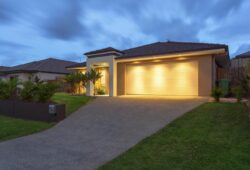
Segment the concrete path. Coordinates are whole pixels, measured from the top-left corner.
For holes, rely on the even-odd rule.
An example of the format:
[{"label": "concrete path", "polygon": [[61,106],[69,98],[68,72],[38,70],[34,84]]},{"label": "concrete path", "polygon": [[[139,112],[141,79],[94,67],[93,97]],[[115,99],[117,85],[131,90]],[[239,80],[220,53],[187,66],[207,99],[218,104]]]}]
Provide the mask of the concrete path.
[{"label": "concrete path", "polygon": [[144,138],[154,133],[171,121],[186,112],[208,100],[203,98],[186,98],[182,99],[161,97],[157,98],[137,97],[119,97],[115,98],[107,97],[99,97],[89,104],[83,107],[73,114],[68,118],[47,131],[24,137],[0,143],[0,170],[83,170],[94,169],[124,152]]}]

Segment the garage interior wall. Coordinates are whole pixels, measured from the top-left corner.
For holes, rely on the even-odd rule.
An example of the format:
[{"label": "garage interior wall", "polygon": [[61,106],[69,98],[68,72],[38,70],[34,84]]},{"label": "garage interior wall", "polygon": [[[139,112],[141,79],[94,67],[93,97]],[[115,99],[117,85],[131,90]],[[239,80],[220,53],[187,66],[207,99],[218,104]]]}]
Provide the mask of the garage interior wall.
[{"label": "garage interior wall", "polygon": [[[210,56],[194,56],[196,57],[192,57],[192,59],[188,59],[187,61],[194,61],[198,62],[198,95],[201,96],[209,96],[211,92],[213,82],[212,79],[212,62],[213,64],[212,57]],[[125,95],[125,83],[126,77],[126,64],[130,64],[128,63],[118,63],[117,68],[117,94],[120,95]]]}]

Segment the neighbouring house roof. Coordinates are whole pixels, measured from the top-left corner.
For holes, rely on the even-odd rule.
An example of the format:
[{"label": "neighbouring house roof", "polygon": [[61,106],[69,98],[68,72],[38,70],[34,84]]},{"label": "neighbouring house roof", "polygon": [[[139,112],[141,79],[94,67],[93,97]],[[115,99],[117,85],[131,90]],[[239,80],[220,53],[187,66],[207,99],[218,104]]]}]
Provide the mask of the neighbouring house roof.
[{"label": "neighbouring house roof", "polygon": [[81,62],[83,63],[78,63],[65,67],[68,69],[73,68],[77,68],[86,67],[86,62]]},{"label": "neighbouring house roof", "polygon": [[250,58],[250,51],[243,53],[236,56],[234,59],[241,58]]},{"label": "neighbouring house roof", "polygon": [[0,76],[1,76],[5,75],[1,72],[8,68],[9,67],[1,66],[0,67]]},{"label": "neighbouring house roof", "polygon": [[4,66],[0,66],[0,71],[3,71],[9,68],[9,67]]},{"label": "neighbouring house roof", "polygon": [[6,68],[1,71],[4,73],[14,73],[29,72],[33,73],[34,72],[41,72],[52,73],[63,74],[67,74],[71,72],[65,67],[72,65],[77,63],[76,62],[68,61],[53,58],[49,58],[47,59],[41,60],[19,65],[12,67]]},{"label": "neighbouring house roof", "polygon": [[[111,47],[106,48],[86,53],[85,54],[88,58],[93,57],[106,56],[108,51],[114,51],[119,52],[116,59],[120,60],[125,59],[127,59],[139,57],[150,57],[154,55],[163,55],[181,53],[192,52],[201,51],[212,50],[221,49],[225,49],[226,53],[228,53],[228,46],[223,44],[198,43],[188,42],[178,42],[169,41],[165,42],[158,42],[141,46],[120,51]],[[228,55],[223,57],[220,56],[216,56],[216,60],[219,65],[227,65],[231,62]]]},{"label": "neighbouring house roof", "polygon": [[231,60],[231,64],[232,68],[235,68],[244,67],[248,65],[250,61],[250,51],[243,53],[236,56]]}]

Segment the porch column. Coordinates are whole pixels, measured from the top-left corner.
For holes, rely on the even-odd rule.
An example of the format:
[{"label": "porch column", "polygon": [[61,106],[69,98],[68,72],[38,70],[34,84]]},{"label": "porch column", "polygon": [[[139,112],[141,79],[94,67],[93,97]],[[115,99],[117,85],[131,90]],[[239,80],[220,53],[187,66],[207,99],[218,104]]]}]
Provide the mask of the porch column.
[{"label": "porch column", "polygon": [[[88,82],[86,88],[86,95],[89,96],[94,96],[94,86],[92,82]],[[87,58],[87,72],[89,72],[91,70],[92,64],[90,61],[89,62]]]},{"label": "porch column", "polygon": [[109,96],[117,96],[117,64],[115,60],[114,61],[114,57],[110,63],[109,61]]}]

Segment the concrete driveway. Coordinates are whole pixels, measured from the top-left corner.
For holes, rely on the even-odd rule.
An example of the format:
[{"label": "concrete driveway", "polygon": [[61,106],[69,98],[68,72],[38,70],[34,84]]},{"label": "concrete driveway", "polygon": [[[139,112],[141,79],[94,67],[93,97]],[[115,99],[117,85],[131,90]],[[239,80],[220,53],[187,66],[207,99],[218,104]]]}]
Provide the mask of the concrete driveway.
[{"label": "concrete driveway", "polygon": [[204,98],[167,98],[163,97],[155,98],[150,98],[137,96],[135,97],[118,97],[114,98],[108,97],[99,97],[88,105],[80,109],[65,120],[61,122],[54,127],[46,131],[36,134],[0,143],[0,169],[7,170],[57,170],[83,170],[94,169],[117,156],[136,144],[144,138],[154,133],[179,116],[208,100]]}]

